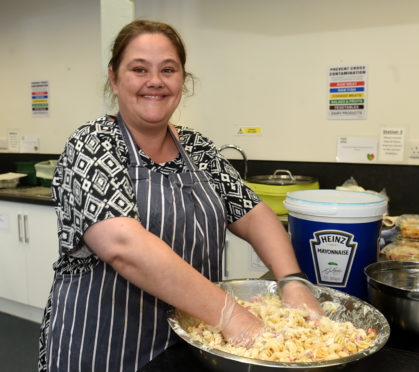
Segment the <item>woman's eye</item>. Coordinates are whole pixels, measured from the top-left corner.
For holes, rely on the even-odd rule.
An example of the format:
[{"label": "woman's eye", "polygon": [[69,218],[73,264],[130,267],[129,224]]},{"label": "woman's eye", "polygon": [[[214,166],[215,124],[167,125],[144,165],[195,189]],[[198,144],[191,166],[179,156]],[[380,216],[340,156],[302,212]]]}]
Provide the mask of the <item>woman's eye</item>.
[{"label": "woman's eye", "polygon": [[161,71],[164,73],[171,73],[175,72],[175,69],[168,67],[169,68],[165,68]]},{"label": "woman's eye", "polygon": [[133,69],[134,72],[139,73],[144,73],[146,70],[145,69],[140,67],[137,67]]}]

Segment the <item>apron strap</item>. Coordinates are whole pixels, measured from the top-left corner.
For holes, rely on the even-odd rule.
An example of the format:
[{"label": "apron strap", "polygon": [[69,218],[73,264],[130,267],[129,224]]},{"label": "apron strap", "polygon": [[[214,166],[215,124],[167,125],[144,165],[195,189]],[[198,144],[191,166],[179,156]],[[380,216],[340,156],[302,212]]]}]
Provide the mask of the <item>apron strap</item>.
[{"label": "apron strap", "polygon": [[[129,159],[130,165],[135,167],[140,166],[144,166],[143,162],[138,152],[136,144],[133,138],[120,113],[117,113],[117,121],[122,133],[125,142],[128,146],[129,155]],[[175,135],[169,125],[168,130],[181,156],[185,162],[187,167],[190,172],[197,172],[199,171],[196,165],[192,161]]]}]

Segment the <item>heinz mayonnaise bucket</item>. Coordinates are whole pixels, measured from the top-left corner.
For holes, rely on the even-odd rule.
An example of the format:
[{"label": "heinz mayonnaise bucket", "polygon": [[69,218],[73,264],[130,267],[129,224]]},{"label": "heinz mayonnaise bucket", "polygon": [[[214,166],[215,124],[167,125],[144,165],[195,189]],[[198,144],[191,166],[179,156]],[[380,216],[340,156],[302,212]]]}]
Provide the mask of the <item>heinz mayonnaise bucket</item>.
[{"label": "heinz mayonnaise bucket", "polygon": [[330,287],[340,290],[362,299],[367,299],[367,284],[363,269],[368,265],[377,261],[382,218],[387,209],[387,199],[379,194],[365,192],[321,189],[322,190],[302,190],[288,193],[284,202],[285,207],[288,211],[288,230],[299,263],[301,268],[313,283]]}]

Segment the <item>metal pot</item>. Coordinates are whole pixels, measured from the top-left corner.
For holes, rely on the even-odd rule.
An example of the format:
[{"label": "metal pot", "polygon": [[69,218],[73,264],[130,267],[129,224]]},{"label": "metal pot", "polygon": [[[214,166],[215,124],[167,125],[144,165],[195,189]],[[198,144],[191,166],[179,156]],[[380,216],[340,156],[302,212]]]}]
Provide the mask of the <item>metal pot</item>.
[{"label": "metal pot", "polygon": [[294,175],[288,170],[279,169],[274,171],[273,175],[261,175],[249,177],[247,180],[250,183],[254,183],[258,184],[282,186],[299,185],[304,185],[311,184],[317,182],[316,178],[309,176]]},{"label": "metal pot", "polygon": [[261,199],[271,207],[277,215],[283,215],[288,213],[287,209],[283,205],[286,195],[289,192],[312,189],[319,189],[319,184],[316,178],[309,176],[294,175],[288,170],[277,169],[272,175],[263,175],[250,177],[246,180],[246,184],[257,194],[261,197]]},{"label": "metal pot", "polygon": [[[211,371],[218,372],[268,372],[278,368],[282,371],[308,371],[313,372],[318,371],[322,372],[339,370],[342,366],[373,354],[383,347],[389,338],[390,330],[388,323],[383,315],[371,305],[365,302],[347,294],[328,287],[314,286],[316,296],[320,303],[330,301],[340,306],[339,310],[326,315],[334,320],[343,322],[350,321],[357,327],[365,329],[373,328],[379,331],[378,337],[375,344],[359,353],[338,359],[317,362],[295,363],[285,363],[259,360],[235,355],[211,348],[191,338],[186,329],[196,323],[196,319],[176,310],[169,313],[168,322],[174,332],[189,344],[197,356]],[[229,280],[218,283],[225,291],[243,300],[248,300],[257,295],[277,295],[277,282],[268,280],[248,279],[246,280]]]},{"label": "metal pot", "polygon": [[381,261],[368,265],[364,270],[367,277],[369,301],[382,312],[389,322],[391,326],[403,331],[413,332],[419,335],[419,262],[405,261]]},{"label": "metal pot", "polygon": [[279,169],[274,171],[273,175],[262,175],[247,177],[247,156],[243,149],[236,145],[232,144],[226,144],[219,147],[217,151],[221,152],[227,149],[231,149],[237,151],[242,155],[244,162],[244,174],[243,178],[245,182],[264,202],[270,206],[277,215],[286,215],[287,211],[283,204],[285,197],[288,192],[311,189],[319,189],[319,184],[316,178],[308,176],[293,175],[289,170],[285,170]]}]

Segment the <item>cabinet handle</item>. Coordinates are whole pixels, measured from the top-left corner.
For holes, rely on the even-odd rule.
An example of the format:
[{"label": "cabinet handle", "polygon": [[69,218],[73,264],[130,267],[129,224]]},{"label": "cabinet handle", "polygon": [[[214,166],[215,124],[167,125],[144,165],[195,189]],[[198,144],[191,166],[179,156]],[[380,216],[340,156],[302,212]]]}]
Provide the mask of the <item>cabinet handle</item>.
[{"label": "cabinet handle", "polygon": [[28,219],[28,215],[24,215],[23,218],[24,224],[24,237],[25,243],[29,243],[29,234]]},{"label": "cabinet handle", "polygon": [[17,215],[18,229],[18,238],[19,242],[23,242],[23,238],[22,233],[23,229],[22,224],[23,220],[22,222],[22,215],[20,214]]}]

